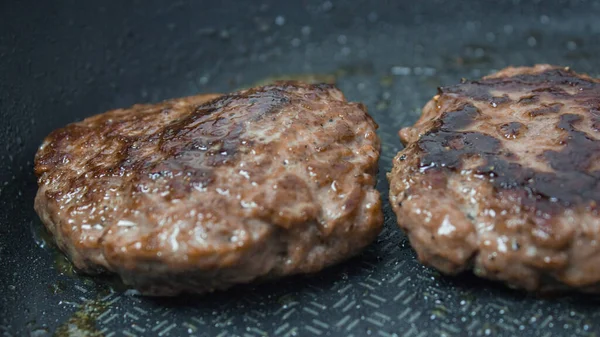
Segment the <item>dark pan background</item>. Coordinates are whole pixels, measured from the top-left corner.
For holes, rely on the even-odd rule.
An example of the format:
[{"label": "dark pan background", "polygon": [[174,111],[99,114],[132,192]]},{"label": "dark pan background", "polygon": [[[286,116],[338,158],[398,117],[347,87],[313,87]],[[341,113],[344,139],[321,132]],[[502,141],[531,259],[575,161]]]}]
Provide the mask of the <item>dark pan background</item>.
[{"label": "dark pan background", "polygon": [[[562,64],[596,76],[600,70],[600,1],[321,1],[224,1],[0,1],[0,332],[4,336],[50,336],[58,327],[58,335],[82,333],[110,336],[399,336],[462,335],[593,336],[600,334],[600,302],[594,297],[577,295],[540,298],[467,275],[449,278],[419,265],[387,202],[387,184],[384,173],[390,169],[392,156],[401,148],[396,131],[416,120],[421,108],[440,85],[456,83],[461,77],[476,78],[509,65]],[[336,76],[337,84],[351,100],[364,102],[379,125],[383,146],[378,187],[385,202],[385,229],[377,241],[361,255],[313,276],[290,278],[268,284],[244,286],[202,297],[185,296],[173,299],[150,299],[110,290],[105,281],[70,275],[64,266],[58,268],[56,251],[35,243],[31,228],[38,234],[39,221],[32,207],[36,186],[31,163],[38,144],[52,129],[108,109],[205,92],[227,92],[272,76],[301,73]]]}]

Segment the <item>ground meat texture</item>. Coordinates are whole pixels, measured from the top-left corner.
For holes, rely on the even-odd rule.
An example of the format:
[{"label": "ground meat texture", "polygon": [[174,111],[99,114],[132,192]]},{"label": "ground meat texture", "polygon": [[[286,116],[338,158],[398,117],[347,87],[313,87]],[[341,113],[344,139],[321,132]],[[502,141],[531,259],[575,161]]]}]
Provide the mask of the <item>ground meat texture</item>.
[{"label": "ground meat texture", "polygon": [[54,131],[44,141],[35,157],[35,169],[40,186],[35,201],[35,209],[57,243],[78,269],[91,273],[107,271],[118,274],[124,282],[149,295],[174,295],[182,292],[201,293],[229,287],[236,284],[294,274],[315,272],[358,253],[376,238],[382,227],[380,196],[374,188],[380,145],[376,132],[377,126],[362,104],[347,102],[340,91],[329,85],[309,85],[293,82],[282,82],[225,95],[202,95],[106,112]]},{"label": "ground meat texture", "polygon": [[479,276],[504,282],[511,286],[532,291],[561,290],[600,292],[600,217],[598,213],[600,198],[600,81],[564,68],[544,65],[534,67],[508,68],[477,81],[464,81],[457,85],[440,88],[438,94],[426,105],[418,122],[412,127],[402,129],[399,134],[406,148],[394,158],[392,171],[388,175],[390,186],[390,200],[401,228],[405,230],[421,262],[452,275],[471,268]]}]

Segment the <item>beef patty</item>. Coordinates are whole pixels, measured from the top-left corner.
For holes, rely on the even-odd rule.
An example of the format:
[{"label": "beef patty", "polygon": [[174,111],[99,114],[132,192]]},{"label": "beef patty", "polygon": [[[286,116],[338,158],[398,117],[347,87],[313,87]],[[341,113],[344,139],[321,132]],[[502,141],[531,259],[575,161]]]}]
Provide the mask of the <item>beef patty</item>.
[{"label": "beef patty", "polygon": [[597,293],[600,289],[600,218],[597,211],[600,198],[600,81],[574,72],[567,68],[539,65],[534,67],[508,68],[477,81],[464,81],[457,85],[440,88],[439,93],[424,107],[422,116],[414,126],[400,130],[400,138],[406,146],[395,158],[392,172],[388,174],[390,185],[390,200],[400,225],[406,232],[421,261],[445,273],[454,274],[471,268],[478,276],[502,281],[511,286],[533,291],[572,289]]},{"label": "beef patty", "polygon": [[117,273],[125,283],[151,295],[172,295],[182,292],[200,293],[225,288],[235,284],[293,274],[314,272],[354,255],[375,239],[382,226],[380,198],[374,187],[380,143],[375,131],[377,126],[362,104],[347,102],[342,93],[331,85],[310,85],[292,82],[282,82],[225,95],[202,95],[106,112],[54,131],[45,139],[35,158],[35,171],[40,180],[34,208],[61,248],[78,269],[91,273],[106,271]]}]

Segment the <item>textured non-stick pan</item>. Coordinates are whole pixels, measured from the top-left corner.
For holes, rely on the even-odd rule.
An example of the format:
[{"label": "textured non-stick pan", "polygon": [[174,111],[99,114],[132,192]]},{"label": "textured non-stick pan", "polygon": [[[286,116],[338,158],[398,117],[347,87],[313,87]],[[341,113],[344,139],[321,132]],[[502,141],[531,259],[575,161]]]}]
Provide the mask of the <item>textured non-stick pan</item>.
[{"label": "textured non-stick pan", "polygon": [[[591,336],[600,334],[600,301],[590,296],[572,295],[541,298],[469,276],[446,277],[418,263],[387,202],[387,183],[384,175],[401,146],[396,131],[416,120],[422,107],[440,85],[455,83],[463,77],[476,78],[509,65],[560,64],[597,76],[600,68],[600,1],[525,2],[515,1],[247,1],[147,1],[2,1],[0,7],[0,335],[9,336],[76,335],[83,332],[93,336],[429,336],[499,335],[510,336]],[[206,296],[155,299],[136,296],[105,279],[88,278],[72,273],[67,263],[43,239],[40,223],[32,207],[37,185],[31,168],[34,154],[43,137],[55,128],[108,109],[204,92],[226,92],[273,77],[308,74],[317,79],[334,80],[351,100],[364,102],[378,123],[383,145],[378,186],[384,198],[385,229],[377,241],[360,256],[312,276],[294,277],[267,284],[243,286]]]}]

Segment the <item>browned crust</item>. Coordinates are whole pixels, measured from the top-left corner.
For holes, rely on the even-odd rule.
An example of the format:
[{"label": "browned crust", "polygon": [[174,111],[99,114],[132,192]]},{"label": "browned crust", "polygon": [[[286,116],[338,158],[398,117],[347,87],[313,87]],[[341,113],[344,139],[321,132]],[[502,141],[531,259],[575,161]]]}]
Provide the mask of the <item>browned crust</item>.
[{"label": "browned crust", "polygon": [[390,198],[400,226],[407,231],[421,261],[449,274],[472,268],[478,275],[507,282],[513,286],[534,290],[571,287],[584,291],[598,291],[600,279],[600,250],[596,243],[600,238],[600,222],[597,205],[600,200],[600,139],[597,127],[600,110],[600,81],[564,68],[544,65],[534,67],[508,68],[477,81],[464,81],[458,85],[440,88],[438,95],[425,106],[422,116],[414,126],[399,131],[406,148],[394,160],[394,169],[387,175],[390,182]]},{"label": "browned crust", "polygon": [[106,270],[118,273],[126,282],[149,294],[168,294],[209,291],[261,278],[316,271],[357,253],[374,239],[381,229],[382,218],[379,194],[374,188],[380,142],[375,133],[377,126],[362,104],[348,103],[340,91],[330,85],[310,85],[293,82],[281,82],[225,95],[202,95],[106,112],[54,131],[45,140],[35,157],[35,169],[40,185],[35,204],[36,210],[59,244],[76,266],[89,272]]}]

